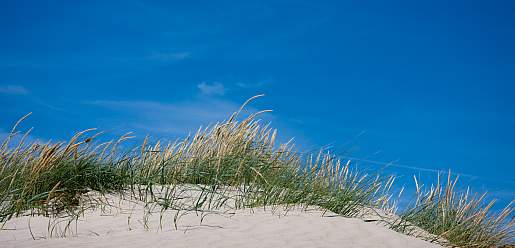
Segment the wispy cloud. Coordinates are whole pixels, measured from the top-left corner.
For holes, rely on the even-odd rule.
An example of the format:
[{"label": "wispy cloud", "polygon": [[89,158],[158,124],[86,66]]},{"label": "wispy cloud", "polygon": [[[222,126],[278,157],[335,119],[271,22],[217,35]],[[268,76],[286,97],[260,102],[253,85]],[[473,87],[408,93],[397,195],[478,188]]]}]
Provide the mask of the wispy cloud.
[{"label": "wispy cloud", "polygon": [[30,92],[28,89],[20,85],[0,85],[0,94],[11,95],[21,96],[25,97],[26,103],[31,104],[31,107],[41,106],[43,107],[54,111],[67,112],[64,108],[59,107],[55,106],[54,105],[49,103],[45,100],[43,100],[35,94]]},{"label": "wispy cloud", "polygon": [[250,88],[256,88],[264,85],[264,82],[254,83],[248,83],[240,82],[235,84],[237,85],[237,86],[241,88],[247,89]]},{"label": "wispy cloud", "polygon": [[18,95],[25,95],[29,94],[29,91],[25,88],[23,86],[17,85],[3,85],[5,86],[0,86],[0,92],[1,94]]},{"label": "wispy cloud", "polygon": [[272,83],[273,79],[265,79],[267,80],[254,81],[256,82],[241,81],[236,83],[236,86],[243,89],[252,89],[261,88],[266,86]]},{"label": "wispy cloud", "polygon": [[147,58],[150,60],[155,60],[165,62],[174,61],[178,61],[186,59],[190,57],[192,55],[188,52],[174,52],[170,53],[160,52],[156,52],[154,53]]},{"label": "wispy cloud", "polygon": [[147,65],[150,63],[165,63],[182,61],[187,59],[191,57],[191,53],[186,51],[182,51],[180,52],[155,52],[142,54],[138,54],[131,56],[115,57],[111,57],[105,60],[109,61],[109,65],[116,65],[120,64],[138,66]]},{"label": "wispy cloud", "polygon": [[197,86],[201,93],[201,94],[206,95],[224,95],[226,91],[226,90],[223,84],[218,82],[209,83],[203,82],[197,85]]},{"label": "wispy cloud", "polygon": [[[112,119],[98,125],[106,128],[117,128],[122,124],[124,131],[135,131],[160,135],[165,136],[181,136],[196,130],[201,126],[215,123],[224,120],[233,112],[238,109],[239,105],[231,101],[206,98],[191,101],[176,103],[169,103],[153,101],[123,101],[103,100],[89,101],[84,103],[88,105],[99,107],[112,111],[118,116],[119,120]],[[127,120],[133,120],[128,123]]]}]

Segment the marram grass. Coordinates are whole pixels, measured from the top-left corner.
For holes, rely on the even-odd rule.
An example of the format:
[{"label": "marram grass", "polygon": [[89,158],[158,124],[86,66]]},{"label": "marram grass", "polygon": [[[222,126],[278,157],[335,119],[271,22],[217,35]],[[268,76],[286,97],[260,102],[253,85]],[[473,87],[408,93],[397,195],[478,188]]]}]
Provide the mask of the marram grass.
[{"label": "marram grass", "polygon": [[426,190],[418,181],[414,176],[417,198],[412,206],[400,214],[400,218],[390,226],[395,230],[410,234],[417,234],[417,230],[411,227],[414,225],[434,235],[433,240],[443,239],[448,243],[460,247],[494,247],[504,245],[513,244],[514,238],[514,231],[513,208],[511,203],[501,210],[494,212],[491,210],[496,200],[489,201],[485,201],[486,194],[479,195],[471,193],[469,189],[464,192],[460,192],[455,189],[459,177],[453,177],[448,171],[447,178],[443,184],[441,181],[441,176],[439,174],[436,185],[432,185]]},{"label": "marram grass", "polygon": [[[291,142],[276,144],[277,131],[261,123],[258,118],[265,110],[239,120],[240,111],[258,95],[249,100],[225,121],[199,130],[192,136],[169,143],[150,143],[147,137],[140,146],[131,150],[121,149],[119,144],[132,137],[128,133],[117,140],[100,143],[94,129],[79,132],[67,142],[54,143],[24,142],[30,131],[23,135],[16,144],[11,143],[18,133],[17,126],[25,117],[15,124],[11,132],[0,145],[0,222],[4,224],[12,218],[25,215],[64,216],[77,216],[87,208],[102,203],[94,195],[118,194],[132,197],[144,202],[151,209],[209,212],[224,208],[238,208],[288,206],[317,206],[343,216],[358,217],[367,209],[393,213],[397,209],[392,188],[395,178],[361,173],[347,161],[343,161],[331,154],[322,152],[306,156],[294,151],[294,146]],[[509,204],[500,214],[489,211],[494,203],[484,204],[484,196],[476,197],[469,193],[459,194],[454,191],[455,182],[449,178],[445,186],[438,184],[426,192],[417,184],[418,198],[413,206],[399,212],[399,217],[393,221],[387,221],[392,229],[410,234],[415,226],[433,235],[435,240],[444,240],[446,244],[464,247],[491,247],[509,245],[514,239],[513,207]],[[184,194],[192,191],[196,192],[193,196]]]}]

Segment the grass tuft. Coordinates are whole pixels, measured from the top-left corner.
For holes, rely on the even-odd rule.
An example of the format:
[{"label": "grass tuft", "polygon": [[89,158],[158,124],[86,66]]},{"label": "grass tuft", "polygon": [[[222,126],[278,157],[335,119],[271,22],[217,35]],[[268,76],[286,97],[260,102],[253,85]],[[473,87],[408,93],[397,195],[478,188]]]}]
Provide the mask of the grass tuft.
[{"label": "grass tuft", "polygon": [[509,244],[513,242],[514,236],[514,224],[512,203],[508,204],[505,208],[499,211],[492,211],[495,200],[489,202],[485,201],[486,193],[481,195],[472,194],[468,188],[465,192],[456,191],[456,187],[459,177],[453,177],[449,171],[445,182],[441,183],[441,176],[439,175],[436,185],[431,185],[430,189],[425,189],[414,176],[415,181],[417,196],[415,203],[400,215],[400,219],[391,226],[396,230],[410,234],[414,234],[418,231],[412,227],[415,226],[421,228],[432,235],[431,241],[439,241],[445,244],[461,247],[495,247]]}]

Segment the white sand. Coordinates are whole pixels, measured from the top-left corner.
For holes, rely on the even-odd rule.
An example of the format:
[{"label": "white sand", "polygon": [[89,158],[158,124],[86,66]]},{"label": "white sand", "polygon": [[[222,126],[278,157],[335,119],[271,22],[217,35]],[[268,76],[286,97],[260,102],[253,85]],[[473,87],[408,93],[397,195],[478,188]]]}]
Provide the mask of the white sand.
[{"label": "white sand", "polygon": [[298,247],[440,247],[440,246],[412,237],[395,232],[375,222],[365,222],[359,219],[346,218],[317,210],[292,210],[287,213],[281,210],[273,211],[269,207],[266,211],[261,208],[234,211],[221,214],[196,215],[193,211],[179,218],[177,231],[174,226],[175,211],[166,211],[160,221],[160,212],[150,215],[144,222],[144,209],[141,204],[125,201],[117,202],[123,209],[116,208],[91,210],[65,228],[68,223],[60,222],[42,217],[22,217],[10,220],[0,233],[0,247],[123,247],[127,248],[138,247]]}]

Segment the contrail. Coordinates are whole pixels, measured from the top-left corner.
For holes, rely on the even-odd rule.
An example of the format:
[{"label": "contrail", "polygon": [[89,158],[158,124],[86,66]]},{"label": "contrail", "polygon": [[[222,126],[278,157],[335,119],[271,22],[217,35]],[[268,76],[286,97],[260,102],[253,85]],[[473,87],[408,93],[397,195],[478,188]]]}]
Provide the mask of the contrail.
[{"label": "contrail", "polygon": [[[414,170],[421,171],[429,172],[439,174],[437,173],[442,173],[443,170],[433,169],[421,167],[407,165],[403,164],[399,164],[394,162],[385,162],[367,159],[364,159],[356,157],[341,155],[337,156],[351,160],[352,160],[364,162],[372,164],[382,165],[386,167],[392,167],[408,169]],[[513,184],[515,183],[515,181],[511,180],[501,179],[497,179],[487,178],[475,175],[462,173],[453,173],[456,175],[463,177],[469,178],[473,180],[480,179],[478,180],[488,181],[492,181],[508,183]]]}]

